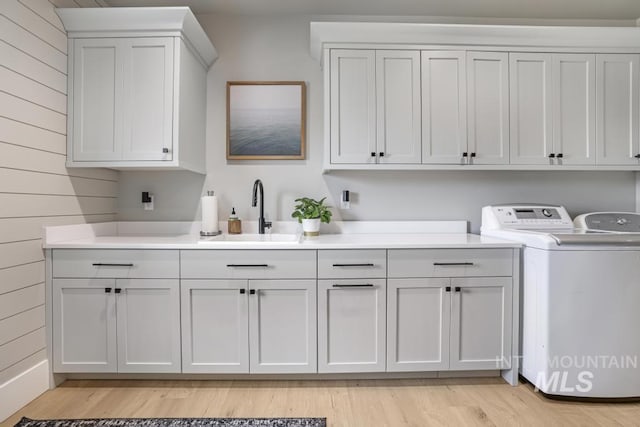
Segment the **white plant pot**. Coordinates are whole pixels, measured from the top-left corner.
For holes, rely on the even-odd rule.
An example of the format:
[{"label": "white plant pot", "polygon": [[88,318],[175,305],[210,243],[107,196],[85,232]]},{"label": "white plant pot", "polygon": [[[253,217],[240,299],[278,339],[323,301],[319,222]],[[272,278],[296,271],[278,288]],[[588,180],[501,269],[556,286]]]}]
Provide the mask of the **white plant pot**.
[{"label": "white plant pot", "polygon": [[302,222],[303,231],[305,236],[319,236],[320,224],[321,223],[320,218],[314,218],[312,219],[303,219]]}]

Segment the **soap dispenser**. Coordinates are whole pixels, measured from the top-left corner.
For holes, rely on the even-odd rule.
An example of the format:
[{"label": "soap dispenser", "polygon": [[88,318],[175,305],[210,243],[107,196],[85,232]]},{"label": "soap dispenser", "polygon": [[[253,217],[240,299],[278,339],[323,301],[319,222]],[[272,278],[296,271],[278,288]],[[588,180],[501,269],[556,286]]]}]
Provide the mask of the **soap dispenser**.
[{"label": "soap dispenser", "polygon": [[241,222],[236,213],[234,207],[232,207],[232,211],[228,219],[228,234],[240,234],[242,233]]}]

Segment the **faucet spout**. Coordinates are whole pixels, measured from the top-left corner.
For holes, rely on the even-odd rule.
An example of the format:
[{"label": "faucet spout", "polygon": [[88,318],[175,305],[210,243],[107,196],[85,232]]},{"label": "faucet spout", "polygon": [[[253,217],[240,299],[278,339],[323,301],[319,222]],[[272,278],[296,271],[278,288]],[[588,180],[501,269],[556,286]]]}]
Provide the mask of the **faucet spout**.
[{"label": "faucet spout", "polygon": [[260,197],[258,225],[258,234],[265,234],[265,228],[271,228],[272,223],[264,220],[264,190],[263,185],[260,179],[256,179],[253,186],[252,197],[252,207],[256,207],[258,204],[258,192]]}]

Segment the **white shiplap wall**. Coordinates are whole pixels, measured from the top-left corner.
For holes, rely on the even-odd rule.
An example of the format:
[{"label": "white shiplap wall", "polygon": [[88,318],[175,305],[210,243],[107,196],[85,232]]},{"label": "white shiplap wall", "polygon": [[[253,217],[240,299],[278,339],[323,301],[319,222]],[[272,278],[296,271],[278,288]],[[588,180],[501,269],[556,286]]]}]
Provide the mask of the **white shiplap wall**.
[{"label": "white shiplap wall", "polygon": [[110,170],[65,169],[66,139],[67,37],[62,24],[55,12],[55,7],[101,7],[100,0],[0,0],[0,385],[45,359],[45,266],[41,242],[42,226],[113,220],[116,209],[118,173]]}]

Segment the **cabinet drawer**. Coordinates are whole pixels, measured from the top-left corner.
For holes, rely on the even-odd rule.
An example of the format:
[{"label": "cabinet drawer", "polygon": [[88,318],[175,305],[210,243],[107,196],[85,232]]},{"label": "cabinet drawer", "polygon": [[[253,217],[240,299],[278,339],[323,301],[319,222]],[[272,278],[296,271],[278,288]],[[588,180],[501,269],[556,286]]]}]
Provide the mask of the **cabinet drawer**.
[{"label": "cabinet drawer", "polygon": [[183,250],[181,254],[181,278],[186,279],[200,278],[239,279],[272,279],[295,278],[316,278],[316,251],[306,250]]},{"label": "cabinet drawer", "polygon": [[318,277],[330,279],[333,278],[386,278],[386,250],[320,250],[318,253]]},{"label": "cabinet drawer", "polygon": [[130,250],[66,249],[58,249],[53,251],[53,277],[62,277],[71,278],[75,277],[92,278],[179,278],[179,254],[177,250]]},{"label": "cabinet drawer", "polygon": [[389,267],[389,277],[399,278],[404,277],[443,277],[512,276],[512,262],[513,250],[508,249],[399,249],[388,251]]}]

